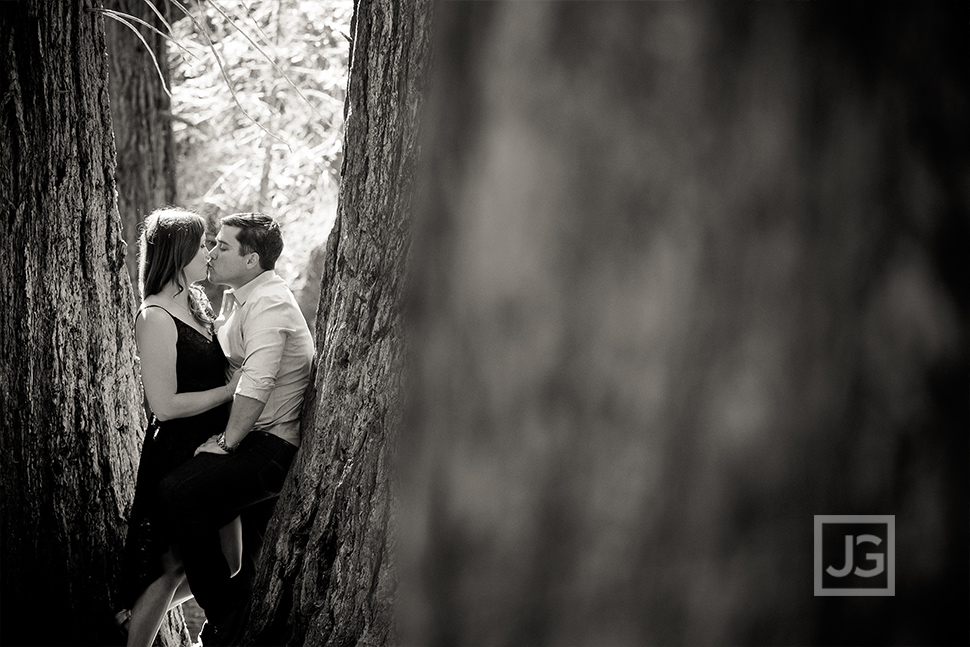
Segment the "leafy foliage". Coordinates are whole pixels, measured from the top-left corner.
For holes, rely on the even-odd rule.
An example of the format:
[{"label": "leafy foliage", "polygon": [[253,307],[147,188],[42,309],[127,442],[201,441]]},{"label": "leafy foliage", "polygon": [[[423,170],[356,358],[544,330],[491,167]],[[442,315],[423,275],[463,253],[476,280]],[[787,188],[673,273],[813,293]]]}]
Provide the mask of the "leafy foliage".
[{"label": "leafy foliage", "polygon": [[279,218],[288,247],[277,269],[291,282],[307,266],[311,252],[325,242],[335,216],[340,166],[344,101],[349,50],[349,27],[353,10],[352,0],[217,0],[186,7],[189,15],[172,25],[174,42],[168,50],[172,79],[172,107],[178,158],[179,203],[212,217],[247,211],[261,211]]}]

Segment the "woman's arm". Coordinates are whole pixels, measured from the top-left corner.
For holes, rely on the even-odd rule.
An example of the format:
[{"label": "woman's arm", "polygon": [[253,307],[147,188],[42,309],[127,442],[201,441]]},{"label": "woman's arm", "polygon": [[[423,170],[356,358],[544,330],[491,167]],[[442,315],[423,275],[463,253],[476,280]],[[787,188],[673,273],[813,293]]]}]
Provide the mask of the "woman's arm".
[{"label": "woman's arm", "polygon": [[156,308],[146,308],[138,316],[135,333],[140,360],[142,380],[146,396],[152,411],[159,420],[187,417],[201,413],[232,400],[238,375],[227,385],[203,391],[182,393],[176,393],[177,388],[176,365],[177,353],[176,349],[177,333],[176,327],[170,316]]}]

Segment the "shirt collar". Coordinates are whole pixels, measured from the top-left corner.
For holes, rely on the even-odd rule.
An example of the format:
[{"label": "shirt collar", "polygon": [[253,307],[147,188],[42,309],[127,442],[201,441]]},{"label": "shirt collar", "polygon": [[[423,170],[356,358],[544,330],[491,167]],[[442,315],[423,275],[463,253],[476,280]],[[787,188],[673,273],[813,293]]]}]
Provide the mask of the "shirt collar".
[{"label": "shirt collar", "polygon": [[261,286],[273,281],[277,276],[274,270],[266,270],[239,288],[226,290],[226,293],[232,294],[239,306],[243,305],[252,294]]}]

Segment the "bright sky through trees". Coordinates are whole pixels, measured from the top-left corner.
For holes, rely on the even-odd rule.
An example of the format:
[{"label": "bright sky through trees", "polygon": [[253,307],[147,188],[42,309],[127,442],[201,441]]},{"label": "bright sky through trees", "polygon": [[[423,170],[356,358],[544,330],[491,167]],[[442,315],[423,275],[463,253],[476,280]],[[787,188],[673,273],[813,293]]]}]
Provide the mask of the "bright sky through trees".
[{"label": "bright sky through trees", "polygon": [[324,243],[334,220],[342,149],[343,106],[346,89],[350,22],[354,4],[349,0],[219,0],[190,8],[192,18],[183,18],[173,25],[176,44],[170,42],[174,124],[178,153],[178,189],[180,205],[217,217],[240,211],[262,211],[279,218],[288,247],[277,269],[290,282],[303,270],[313,249]]}]

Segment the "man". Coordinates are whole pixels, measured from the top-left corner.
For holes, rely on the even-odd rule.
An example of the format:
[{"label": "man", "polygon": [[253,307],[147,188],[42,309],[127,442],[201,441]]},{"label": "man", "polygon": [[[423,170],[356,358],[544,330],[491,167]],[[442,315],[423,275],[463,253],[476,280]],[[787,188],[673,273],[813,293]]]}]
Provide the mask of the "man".
[{"label": "man", "polygon": [[[230,286],[223,296],[223,309],[215,324],[219,341],[233,368],[242,367],[226,429],[199,447],[195,457],[165,477],[160,485],[159,498],[182,558],[188,582],[208,621],[202,636],[204,645],[227,645],[236,640],[245,607],[249,600],[257,559],[265,528],[301,439],[300,414],[314,352],[311,334],[292,294],[273,268],[284,246],[278,223],[263,214],[235,214],[224,218],[208,263],[209,280]],[[219,528],[241,515],[243,532],[243,567],[234,578],[220,548]]]}]

